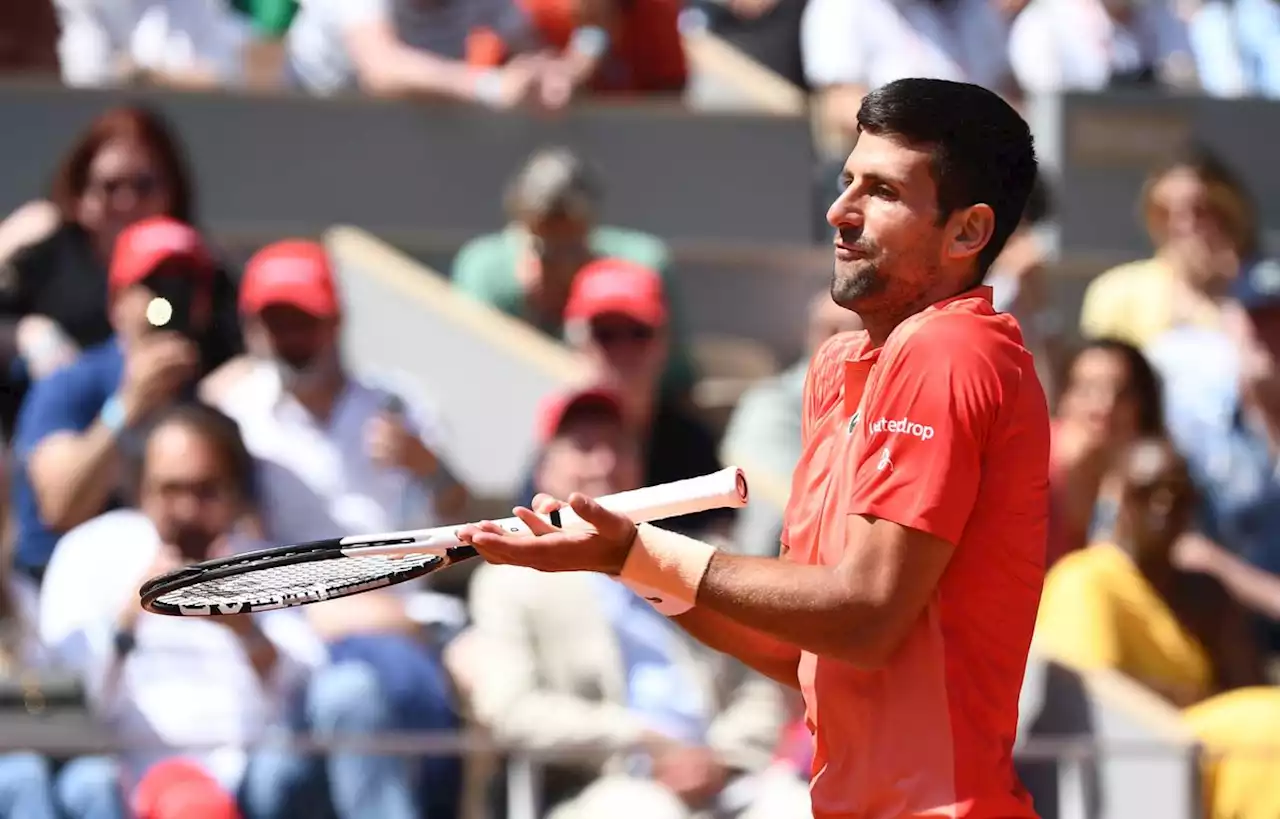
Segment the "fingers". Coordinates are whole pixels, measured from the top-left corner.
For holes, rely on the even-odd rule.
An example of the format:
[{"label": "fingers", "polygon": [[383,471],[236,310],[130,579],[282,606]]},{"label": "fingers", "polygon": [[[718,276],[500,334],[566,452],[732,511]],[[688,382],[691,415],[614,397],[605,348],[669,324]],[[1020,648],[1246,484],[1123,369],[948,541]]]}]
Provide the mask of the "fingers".
[{"label": "fingers", "polygon": [[514,511],[515,516],[525,524],[534,535],[544,535],[553,533],[559,531],[557,527],[541,517],[536,513],[529,509],[524,507],[517,507]]},{"label": "fingers", "polygon": [[604,508],[595,500],[579,493],[575,493],[569,497],[569,504],[572,510],[585,521],[589,523],[600,533],[609,537],[620,537],[635,525],[629,518]]},{"label": "fingers", "polygon": [[531,508],[540,514],[549,514],[553,511],[563,508],[566,504],[550,495],[545,493],[537,493],[532,500]]}]

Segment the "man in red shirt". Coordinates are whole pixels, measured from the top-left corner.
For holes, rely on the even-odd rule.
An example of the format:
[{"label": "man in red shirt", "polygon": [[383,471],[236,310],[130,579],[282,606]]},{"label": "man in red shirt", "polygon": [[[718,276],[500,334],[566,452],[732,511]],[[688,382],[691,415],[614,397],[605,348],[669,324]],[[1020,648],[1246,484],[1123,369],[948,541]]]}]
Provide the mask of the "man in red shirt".
[{"label": "man in red shirt", "polygon": [[[1011,762],[1020,690],[1044,573],[1049,433],[1046,399],[1014,318],[994,312],[983,276],[1019,221],[1037,166],[1027,123],[995,94],[970,84],[909,78],[886,85],[865,97],[859,113],[860,137],[844,168],[844,189],[827,215],[836,232],[832,299],[859,314],[866,330],[834,336],[815,353],[805,388],[803,447],[784,524],[782,561],[731,555],[646,524],[639,527],[578,495],[568,501],[596,532],[559,531],[527,509],[516,511],[537,535],[510,535],[487,523],[463,531],[490,562],[518,563],[547,571],[588,570],[616,575],[701,640],[802,691],[816,744],[811,787],[814,819],[900,819],[905,816],[1022,819],[1036,815]],[[547,512],[558,502],[543,497],[535,505]]]}]

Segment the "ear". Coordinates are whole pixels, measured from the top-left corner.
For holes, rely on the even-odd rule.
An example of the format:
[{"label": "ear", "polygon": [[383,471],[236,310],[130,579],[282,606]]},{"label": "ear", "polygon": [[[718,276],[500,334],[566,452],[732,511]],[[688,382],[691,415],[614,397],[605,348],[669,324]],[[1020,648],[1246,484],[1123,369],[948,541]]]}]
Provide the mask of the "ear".
[{"label": "ear", "polygon": [[958,260],[976,257],[989,242],[994,232],[995,222],[995,213],[989,205],[979,203],[957,211],[950,218],[950,238],[946,249],[949,257]]}]

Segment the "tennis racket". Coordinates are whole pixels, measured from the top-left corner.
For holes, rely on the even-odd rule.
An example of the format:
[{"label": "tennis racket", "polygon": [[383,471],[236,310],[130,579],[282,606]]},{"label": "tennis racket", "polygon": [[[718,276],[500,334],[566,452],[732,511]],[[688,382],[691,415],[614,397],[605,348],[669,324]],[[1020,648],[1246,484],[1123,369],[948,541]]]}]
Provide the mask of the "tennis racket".
[{"label": "tennis racket", "polygon": [[[456,539],[460,525],[425,529],[352,536],[259,550],[197,563],[149,580],[139,591],[143,608],[154,613],[178,616],[199,616],[245,614],[331,600],[412,580],[478,556],[476,550]],[[602,506],[640,523],[717,509],[743,507],[748,501],[747,481],[741,469],[730,467],[709,475],[610,495],[597,499]],[[567,506],[545,517],[554,525],[570,529],[592,528]],[[511,533],[529,532],[527,525],[514,517],[495,522]]]}]

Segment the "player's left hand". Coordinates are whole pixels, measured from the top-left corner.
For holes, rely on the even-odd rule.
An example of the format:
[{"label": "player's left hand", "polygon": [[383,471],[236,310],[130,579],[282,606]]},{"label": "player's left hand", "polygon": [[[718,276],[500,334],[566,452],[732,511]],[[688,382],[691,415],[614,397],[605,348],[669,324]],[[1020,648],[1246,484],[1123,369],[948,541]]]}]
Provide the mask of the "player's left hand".
[{"label": "player's left hand", "polygon": [[566,505],[585,521],[594,527],[594,531],[568,531],[557,528],[526,507],[518,507],[513,512],[534,534],[512,534],[491,521],[463,526],[458,533],[459,541],[473,545],[487,562],[523,566],[546,572],[589,571],[613,575],[620,573],[637,533],[636,525],[628,517],[606,510],[587,496],[575,493],[565,502],[539,494],[532,505],[544,515]]},{"label": "player's left hand", "polygon": [[383,413],[371,419],[365,430],[366,452],[372,461],[383,468],[407,470],[415,475],[426,476],[434,472],[437,464],[436,456],[426,446],[407,426],[402,417],[391,413]]}]

